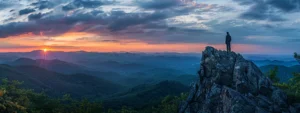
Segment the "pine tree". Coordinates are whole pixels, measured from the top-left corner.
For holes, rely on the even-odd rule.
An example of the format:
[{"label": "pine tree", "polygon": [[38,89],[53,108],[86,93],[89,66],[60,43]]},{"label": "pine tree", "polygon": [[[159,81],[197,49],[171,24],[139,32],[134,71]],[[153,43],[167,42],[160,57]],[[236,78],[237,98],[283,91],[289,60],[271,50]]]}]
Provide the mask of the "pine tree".
[{"label": "pine tree", "polygon": [[281,80],[277,77],[278,69],[278,67],[277,66],[275,67],[271,70],[268,72],[268,76],[272,81],[273,83],[277,83]]}]

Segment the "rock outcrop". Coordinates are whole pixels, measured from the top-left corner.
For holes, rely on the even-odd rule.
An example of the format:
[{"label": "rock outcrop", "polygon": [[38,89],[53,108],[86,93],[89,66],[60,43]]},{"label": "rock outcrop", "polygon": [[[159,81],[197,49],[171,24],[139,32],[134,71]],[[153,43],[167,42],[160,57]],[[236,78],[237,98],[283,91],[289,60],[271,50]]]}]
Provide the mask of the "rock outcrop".
[{"label": "rock outcrop", "polygon": [[295,113],[299,112],[294,107],[287,104],[287,97],[285,93],[276,87],[273,86],[271,81],[266,77],[263,74],[255,64],[250,61],[246,60],[239,54],[233,52],[229,52],[217,50],[212,47],[206,47],[205,51],[203,51],[201,64],[200,69],[198,73],[200,78],[197,82],[193,84],[188,99],[184,102],[182,104],[179,109],[179,113]]}]

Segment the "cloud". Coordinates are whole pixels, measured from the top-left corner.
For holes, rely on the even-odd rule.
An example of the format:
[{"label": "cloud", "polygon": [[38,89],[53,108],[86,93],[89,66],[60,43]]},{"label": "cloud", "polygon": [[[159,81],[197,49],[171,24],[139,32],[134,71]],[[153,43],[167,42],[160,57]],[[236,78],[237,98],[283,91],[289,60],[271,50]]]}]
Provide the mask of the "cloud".
[{"label": "cloud", "polygon": [[116,43],[120,43],[122,41],[118,40],[100,40],[103,42],[107,42]]},{"label": "cloud", "polygon": [[[223,31],[228,31],[231,33],[233,40],[232,44],[252,44],[264,46],[269,46],[271,47],[275,45],[279,47],[280,46],[283,48],[296,47],[300,47],[298,42],[294,41],[296,42],[291,43],[290,41],[296,39],[297,37],[300,33],[298,28],[294,29],[292,29],[289,27],[285,27],[279,24],[273,24],[273,26],[271,27],[265,25],[267,24],[262,24],[255,22],[251,22],[243,20],[237,19],[235,20],[221,21],[215,20],[205,24],[215,31],[221,31],[222,35],[216,37],[220,37],[213,40],[217,43],[223,42],[225,37],[225,32]],[[205,42],[209,42],[210,40],[209,39]]]},{"label": "cloud", "polygon": [[123,11],[113,11],[113,14],[112,12],[111,17],[115,17],[114,18],[111,24],[110,23],[108,28],[112,31],[120,31],[125,29],[131,26],[135,26],[140,25],[144,27],[140,29],[145,29],[148,27],[159,27],[156,25],[160,24],[160,27],[165,24],[165,20],[176,16],[190,14],[188,13],[192,11],[196,8],[192,7],[179,7],[175,9],[172,9],[158,10],[151,13],[126,13]]},{"label": "cloud", "polygon": [[277,8],[285,12],[289,12],[297,10],[298,12],[299,10],[300,0],[268,0],[267,3],[272,6]]},{"label": "cloud", "polygon": [[256,3],[258,1],[262,1],[260,0],[232,0],[236,2],[237,2],[241,5],[250,5]]},{"label": "cloud", "polygon": [[[135,40],[148,43],[196,43],[203,42],[211,44],[217,44],[223,41],[223,34],[219,32],[215,32],[214,29],[206,29],[191,27],[191,24],[179,23],[172,25],[172,21],[167,20],[170,18],[195,13],[195,9],[201,9],[201,13],[207,11],[216,11],[228,8],[226,7],[215,4],[200,4],[191,6],[185,5],[168,5],[172,8],[165,8],[158,10],[159,9],[148,11],[142,11],[126,12],[119,9],[117,11],[113,10],[111,12],[99,10],[98,7],[96,11],[93,7],[97,7],[104,4],[99,4],[95,6],[89,6],[86,1],[76,0],[68,4],[73,4],[76,8],[81,7],[80,11],[76,11],[68,15],[56,13],[45,16],[47,14],[40,13],[30,14],[28,17],[29,22],[18,22],[0,25],[0,37],[4,38],[30,33],[34,35],[38,35],[42,34],[46,36],[53,37],[61,35],[70,32],[82,32],[95,34],[105,38],[101,40]],[[224,23],[218,28],[226,27],[231,30],[238,29],[244,29],[243,26],[238,28],[230,27],[230,23]],[[248,32],[256,28],[250,28],[242,32]],[[241,43],[243,39],[235,39]],[[216,28],[216,25],[208,27]],[[83,3],[86,5],[77,5]],[[240,34],[239,36],[244,36],[244,34]],[[100,40],[92,39],[96,41],[102,41]],[[226,31],[226,28],[221,30]],[[92,8],[94,10],[88,10]],[[176,0],[171,1],[177,2]],[[153,1],[160,2],[155,0]]]},{"label": "cloud", "polygon": [[156,21],[164,19],[168,17],[165,13],[155,12],[150,14],[146,13],[139,13],[125,14],[124,12],[122,17],[115,20],[114,21],[113,23],[109,25],[109,29],[112,31],[115,31],[122,30],[130,26],[141,24],[145,24],[154,21]]},{"label": "cloud", "polygon": [[[219,43],[220,37],[223,35],[219,33],[218,33],[203,29],[187,28],[169,27],[165,30],[159,31],[152,31],[144,33],[147,35],[143,36],[148,38],[142,40],[146,41],[145,42],[154,44],[161,43],[202,43],[204,42],[208,44],[215,44]],[[137,36],[136,38],[138,38]]]},{"label": "cloud", "polygon": [[94,10],[90,12],[92,13],[90,14],[93,14],[95,16],[99,14],[103,14],[105,12],[101,10]]},{"label": "cloud", "polygon": [[[172,24],[173,21],[167,20],[170,18],[195,13],[195,9],[202,8],[200,13],[207,11],[217,11],[227,7],[222,6],[215,4],[207,5],[203,4],[199,4],[192,7],[186,6],[172,6],[172,8],[167,8],[160,10],[126,12],[119,9],[110,11],[95,10],[89,10],[92,6],[86,10],[84,6],[78,5],[82,11],[76,11],[68,15],[64,14],[67,12],[59,13],[55,13],[45,16],[47,14],[41,13],[30,14],[28,17],[29,22],[17,22],[1,25],[0,26],[0,37],[4,38],[30,33],[34,35],[38,35],[42,34],[46,36],[53,37],[61,35],[70,32],[82,32],[95,34],[105,38],[101,40],[135,40],[148,43],[195,43],[204,42],[210,44],[216,44],[223,43],[223,32],[230,31],[240,31],[238,32],[233,32],[234,36],[241,37],[234,40],[240,43],[246,43],[243,37],[250,35],[257,35],[258,33],[267,34],[265,26],[250,26],[250,24],[236,25],[230,24],[236,22],[222,22],[224,23],[215,22],[215,24],[207,23],[200,23],[207,26],[207,28],[191,27],[189,26],[196,26],[189,23],[180,23]],[[245,12],[242,18],[273,21],[284,21],[280,18],[271,17],[275,15],[267,15],[265,4],[258,6],[254,1],[252,9],[257,9],[257,12]],[[252,32],[258,30],[256,29],[262,29],[261,32]],[[261,16],[259,12],[264,12]],[[93,39],[93,41],[102,41]],[[208,22],[212,20],[204,20]],[[269,30],[275,27],[270,27]],[[253,42],[248,42],[252,44]]]},{"label": "cloud", "polygon": [[180,0],[138,0],[137,3],[139,7],[146,9],[164,9],[169,8],[180,5],[181,1],[180,3]]},{"label": "cloud", "polygon": [[17,44],[15,44],[4,42],[0,42],[0,48],[3,49],[18,49],[29,48],[33,48],[37,46],[29,46]]},{"label": "cloud", "polygon": [[29,14],[30,13],[35,12],[35,10],[33,9],[27,8],[19,11],[19,15]]},{"label": "cloud", "polygon": [[294,39],[296,38],[292,39],[287,39],[286,42],[293,43],[300,43],[300,39]]},{"label": "cloud", "polygon": [[80,47],[78,46],[65,46],[53,44],[54,45],[37,46],[39,48],[46,48],[44,47],[49,48],[54,50],[67,49],[80,49]]},{"label": "cloud", "polygon": [[0,1],[1,2],[0,5],[0,10],[6,9],[7,8],[11,6],[12,6],[12,4]]},{"label": "cloud", "polygon": [[41,19],[36,21],[22,22],[15,22],[0,26],[0,37],[2,38],[6,38],[10,36],[15,36],[30,33],[34,35],[38,35],[42,32],[47,35],[51,36],[52,35],[60,34],[64,32],[66,32],[67,29],[70,29],[71,25],[70,27],[68,24],[60,22],[57,20],[52,20],[56,18],[55,17],[53,18]]},{"label": "cloud", "polygon": [[256,4],[252,6],[249,10],[241,14],[240,17],[244,19],[255,20],[260,20],[277,21],[283,21],[287,20],[283,18],[277,14],[277,12],[272,11],[267,5],[263,3],[258,3],[260,4]]},{"label": "cloud", "polygon": [[114,3],[114,2],[106,0],[94,1],[96,0],[75,0],[66,5],[62,7],[62,10],[67,11],[72,10],[74,9],[83,7],[84,8],[96,8],[100,6]]},{"label": "cloud", "polygon": [[280,15],[283,15],[285,13],[298,12],[300,7],[300,0],[232,0],[242,5],[251,5],[251,6],[248,10],[239,16],[244,19],[255,20],[259,20],[278,21],[283,21],[287,20],[285,19]]},{"label": "cloud", "polygon": [[9,23],[4,25],[0,25],[0,37],[2,38],[6,38],[10,36],[14,36],[28,33],[32,33],[34,35],[39,35],[42,31],[44,35],[50,36],[54,36],[62,34],[67,32],[71,30],[75,30],[75,32],[84,32],[84,31],[97,26],[102,25],[107,26],[105,25],[112,24],[117,17],[122,16],[120,15],[114,14],[110,14],[110,16],[104,15],[94,16],[94,15],[90,13],[86,13],[74,14],[70,16],[60,15],[50,15],[46,17],[42,18],[41,18],[44,14],[38,13],[40,14],[33,14],[28,16],[29,20],[33,20],[35,21],[21,22],[17,22]]},{"label": "cloud", "polygon": [[[299,47],[299,41],[296,36],[300,34],[298,26],[299,22],[298,18],[299,4],[299,0],[232,0],[237,3],[229,3],[220,0],[212,1],[210,0],[200,1],[196,3],[191,0],[116,0],[117,2],[112,2],[115,0],[27,0],[19,3],[7,4],[0,4],[0,8],[7,8],[0,13],[4,18],[0,19],[0,38],[11,38],[24,41],[37,40],[43,42],[47,41],[43,38],[54,40],[47,40],[67,43],[75,41],[81,42],[83,41],[97,43],[95,42],[105,43],[117,43],[116,45],[123,43],[137,43],[158,45],[183,43],[196,44],[200,43],[211,44],[223,44],[226,30],[232,34],[234,45],[239,44],[244,44],[268,46],[272,46],[276,43],[281,47],[289,47],[294,46]],[[23,17],[17,14],[22,9],[31,9],[36,11],[22,13]],[[257,38],[248,39],[249,36],[256,36]],[[268,37],[262,41],[262,37]],[[20,37],[25,37],[27,38],[17,39]],[[67,35],[71,33],[76,33],[72,35]],[[280,41],[277,40],[280,36]]]},{"label": "cloud", "polygon": [[259,4],[263,3],[264,5],[279,9],[280,10],[286,12],[299,11],[300,5],[299,7],[300,3],[300,0],[232,0],[236,2],[237,2],[241,5],[246,5]]},{"label": "cloud", "polygon": [[31,4],[32,6],[36,6],[36,8],[40,9],[40,10],[48,8],[49,9],[54,7],[56,5],[52,2],[48,1],[44,0],[45,1],[38,1]]},{"label": "cloud", "polygon": [[[188,14],[196,8],[183,6],[175,7],[171,9],[157,10],[153,12],[130,12],[130,13],[120,10],[116,11],[106,12],[99,10],[92,10],[89,12],[87,12],[86,8],[93,9],[103,5],[114,3],[106,0],[97,1],[85,0],[74,0],[66,5],[66,10],[70,10],[74,8],[79,8],[83,11],[77,11],[67,15],[63,13],[53,13],[51,16],[41,12],[28,15],[28,21],[22,22],[14,22],[2,25],[0,25],[0,38],[6,38],[12,36],[16,36],[29,33],[33,35],[38,35],[42,34],[46,36],[55,36],[63,34],[69,32],[84,32],[98,34],[102,36],[111,36],[115,35],[129,37],[134,37],[131,39],[135,39],[147,41],[150,43],[158,43],[154,41],[156,40],[151,40],[148,38],[143,39],[142,37],[159,36],[159,34],[164,34],[165,31],[167,36],[175,33],[170,30],[166,23],[166,19],[181,15],[185,15]],[[29,3],[39,9],[50,8],[56,5],[49,1],[38,1],[40,2]],[[179,4],[179,0],[167,0],[162,4],[170,3],[170,1],[176,2],[176,4]],[[177,31],[183,30],[181,31],[188,33],[192,30],[186,30],[177,28]],[[153,2],[159,2],[158,0],[154,0]],[[29,14],[29,11],[26,12]],[[171,39],[175,41],[177,40]]]},{"label": "cloud", "polygon": [[[28,19],[32,21],[24,22],[16,22],[3,25],[0,25],[0,38],[6,38],[12,36],[16,36],[29,33],[33,35],[38,35],[42,34],[46,36],[56,36],[61,35],[68,32],[83,32],[96,34],[100,36],[111,37],[106,40],[121,40],[119,39],[137,40],[149,43],[161,43],[192,42],[197,42],[199,39],[199,35],[206,35],[208,39],[208,34],[215,34],[205,30],[193,29],[174,28],[167,26],[166,21],[167,18],[170,18],[175,16],[188,14],[192,9],[188,8],[176,8],[178,9],[158,11],[146,13],[147,12],[137,12],[127,13],[123,11],[114,11],[103,13],[105,12],[100,11],[96,14],[92,11],[88,13],[75,13],[69,16],[61,15],[50,15],[44,16],[45,14],[41,13],[28,15]],[[196,34],[193,36],[188,36],[192,34]],[[204,41],[205,37],[204,39],[200,41]]]},{"label": "cloud", "polygon": [[39,13],[37,14],[31,14],[28,16],[28,20],[36,20],[41,18],[46,14]]}]

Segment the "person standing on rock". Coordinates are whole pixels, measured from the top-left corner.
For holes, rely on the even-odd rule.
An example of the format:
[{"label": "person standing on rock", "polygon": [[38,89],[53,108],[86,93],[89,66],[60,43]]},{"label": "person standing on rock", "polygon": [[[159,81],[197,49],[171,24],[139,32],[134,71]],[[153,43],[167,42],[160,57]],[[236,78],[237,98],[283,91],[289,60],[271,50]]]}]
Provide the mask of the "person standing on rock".
[{"label": "person standing on rock", "polygon": [[231,52],[231,37],[229,33],[230,32],[227,32],[226,39],[225,43],[227,48],[227,52]]}]

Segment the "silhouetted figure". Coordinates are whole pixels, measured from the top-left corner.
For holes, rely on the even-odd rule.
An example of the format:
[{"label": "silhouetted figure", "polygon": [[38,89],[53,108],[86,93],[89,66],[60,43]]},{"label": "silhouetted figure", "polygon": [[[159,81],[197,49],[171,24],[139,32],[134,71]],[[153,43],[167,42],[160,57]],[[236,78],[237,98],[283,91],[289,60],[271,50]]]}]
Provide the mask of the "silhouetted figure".
[{"label": "silhouetted figure", "polygon": [[225,43],[227,48],[227,52],[231,52],[231,37],[228,31],[226,37],[226,42]]}]

